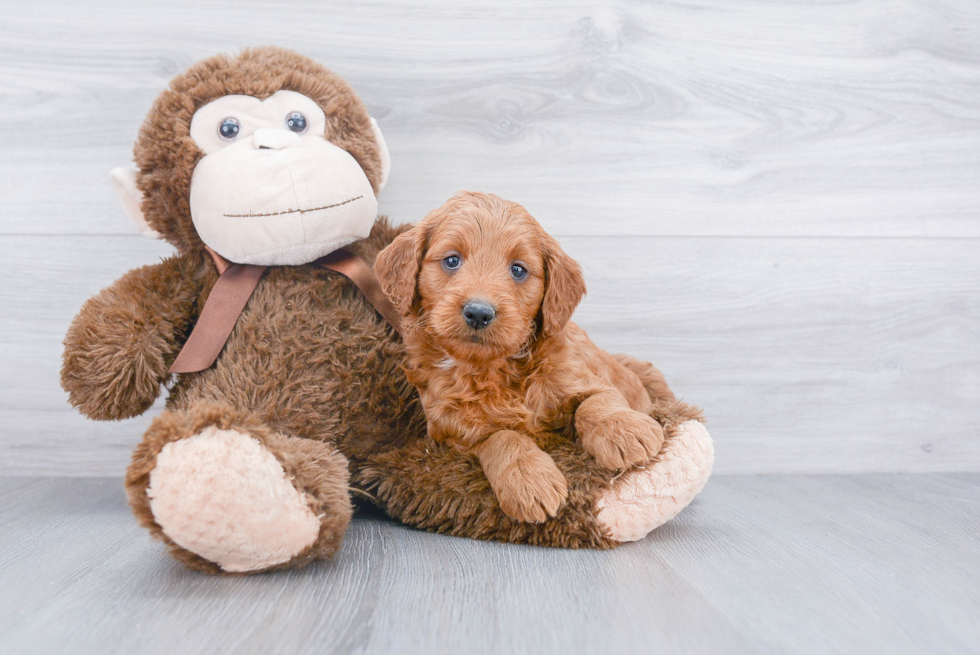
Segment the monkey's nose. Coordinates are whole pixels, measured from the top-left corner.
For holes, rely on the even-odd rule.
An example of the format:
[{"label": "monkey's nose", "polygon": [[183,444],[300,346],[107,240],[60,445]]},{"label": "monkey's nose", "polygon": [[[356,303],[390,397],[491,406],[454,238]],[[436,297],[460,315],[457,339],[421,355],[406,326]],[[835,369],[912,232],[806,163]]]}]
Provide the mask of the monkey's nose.
[{"label": "monkey's nose", "polygon": [[284,129],[262,128],[254,130],[253,137],[253,144],[256,149],[273,149],[278,150],[290,147],[295,147],[301,145],[301,138],[295,133]]},{"label": "monkey's nose", "polygon": [[468,301],[464,306],[462,311],[466,323],[473,328],[480,330],[485,328],[495,319],[495,308],[490,304],[480,301]]}]

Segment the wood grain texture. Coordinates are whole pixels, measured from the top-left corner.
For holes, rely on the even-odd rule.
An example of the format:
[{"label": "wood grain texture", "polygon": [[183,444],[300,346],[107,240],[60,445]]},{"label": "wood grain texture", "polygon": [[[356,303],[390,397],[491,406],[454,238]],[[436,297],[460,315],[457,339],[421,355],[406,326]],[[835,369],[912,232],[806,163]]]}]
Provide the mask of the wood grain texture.
[{"label": "wood grain texture", "polygon": [[980,609],[980,476],[974,474],[876,475],[844,476],[716,476],[688,510],[644,540],[607,552],[562,551],[473,541],[423,533],[379,519],[356,518],[337,559],[302,570],[242,578],[207,577],[182,569],[130,519],[119,479],[0,479],[0,651],[9,655],[60,653],[334,653],[584,653],[607,652],[708,653],[972,653],[980,642],[976,616]]},{"label": "wood grain texture", "polygon": [[168,246],[136,238],[109,187],[107,171],[130,160],[133,139],[151,102],[172,76],[205,55],[273,42],[309,54],[348,78],[380,121],[393,155],[393,172],[380,206],[398,222],[415,221],[461,187],[492,191],[524,203],[585,267],[591,293],[576,316],[601,346],[646,357],[661,366],[682,396],[705,407],[717,445],[719,472],[980,471],[980,308],[980,4],[966,0],[855,1],[505,2],[302,2],[151,0],[48,1],[0,7],[0,275],[0,473],[119,476],[151,416],[107,425],[87,422],[68,406],[57,382],[62,337],[82,301],[129,270],[169,252]]},{"label": "wood grain texture", "polygon": [[937,0],[826,2],[693,0],[689,2],[428,2],[422,5],[387,2],[216,2],[149,0],[144,2],[43,0],[26,7],[8,7],[0,24],[0,126],[6,155],[0,163],[0,233],[127,233],[126,222],[114,204],[105,175],[110,168],[130,161],[132,140],[153,98],[173,75],[204,56],[269,42],[297,49],[332,67],[351,81],[385,130],[394,161],[390,185],[381,198],[381,210],[414,221],[460,188],[478,188],[521,200],[556,234],[908,236],[980,236],[980,5],[970,0]]},{"label": "wood grain texture", "polygon": [[[822,472],[979,470],[980,466],[980,377],[980,260],[974,240],[565,237],[562,245],[583,264],[590,291],[575,317],[600,347],[646,358],[661,367],[673,388],[685,399],[706,408],[715,443],[717,472]],[[7,280],[8,310],[0,316],[0,411],[6,417],[0,447],[0,470],[8,474],[121,475],[149,417],[118,423],[88,422],[69,407],[59,386],[60,344],[67,324],[84,300],[134,265],[153,262],[168,251],[167,245],[139,237],[42,237],[0,236],[0,277]],[[47,264],[38,267],[30,258],[46,247]]]}]

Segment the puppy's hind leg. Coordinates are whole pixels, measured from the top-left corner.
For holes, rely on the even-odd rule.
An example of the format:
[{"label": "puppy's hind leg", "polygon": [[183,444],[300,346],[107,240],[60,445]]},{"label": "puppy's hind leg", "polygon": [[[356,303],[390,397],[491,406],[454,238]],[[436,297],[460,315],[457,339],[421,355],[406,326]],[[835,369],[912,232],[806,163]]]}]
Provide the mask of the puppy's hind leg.
[{"label": "puppy's hind leg", "polygon": [[479,445],[476,450],[480,463],[504,513],[520,521],[539,523],[555,516],[568,498],[568,483],[551,457],[537,446],[529,436],[512,430],[502,430],[494,433]]},{"label": "puppy's hind leg", "polygon": [[649,461],[659,453],[664,441],[664,432],[659,423],[648,415],[630,408],[626,399],[618,389],[610,388],[598,392],[585,399],[575,412],[575,427],[585,450],[594,457],[599,465],[608,469],[623,469],[643,464]]},{"label": "puppy's hind leg", "polygon": [[629,355],[623,354],[616,354],[612,356],[623,366],[637,375],[652,401],[663,399],[675,400],[674,392],[669,388],[661,371],[650,363],[639,360]]}]

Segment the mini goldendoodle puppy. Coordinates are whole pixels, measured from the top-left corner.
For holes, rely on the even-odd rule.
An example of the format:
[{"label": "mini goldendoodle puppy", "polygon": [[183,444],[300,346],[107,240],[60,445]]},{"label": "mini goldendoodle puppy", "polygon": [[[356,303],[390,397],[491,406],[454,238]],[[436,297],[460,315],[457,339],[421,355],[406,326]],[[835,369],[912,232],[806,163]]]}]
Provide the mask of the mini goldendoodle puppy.
[{"label": "mini goldendoodle puppy", "polygon": [[615,357],[595,346],[582,329],[568,319],[586,291],[581,269],[520,205],[489,194],[461,192],[381,251],[374,266],[383,289],[404,317],[409,379],[419,389],[431,436],[477,456],[504,512],[521,521],[541,522],[556,514],[568,497],[566,480],[551,458],[540,448],[548,439],[578,437],[585,450],[604,468],[619,469],[643,464],[658,454],[665,436],[660,425],[648,415],[652,403],[648,388],[663,388],[662,397],[674,397],[654,366],[621,355]]}]

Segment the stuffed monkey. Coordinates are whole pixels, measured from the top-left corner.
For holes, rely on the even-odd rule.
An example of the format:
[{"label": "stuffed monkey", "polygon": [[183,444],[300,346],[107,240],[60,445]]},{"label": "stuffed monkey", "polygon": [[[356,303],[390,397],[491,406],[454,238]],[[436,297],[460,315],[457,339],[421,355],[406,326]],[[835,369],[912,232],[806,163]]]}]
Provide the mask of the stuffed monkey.
[{"label": "stuffed monkey", "polygon": [[[162,237],[176,248],[175,256],[131,271],[85,303],[66,335],[61,380],[72,404],[91,419],[117,420],[145,413],[166,387],[167,402],[136,448],[124,483],[137,519],[186,566],[211,573],[248,573],[298,566],[336,553],[352,515],[352,492],[408,525],[461,536],[552,546],[605,548],[639,538],[680,511],[698,493],[710,474],[714,450],[696,409],[676,401],[656,370],[633,361],[656,400],[653,416],[664,425],[667,437],[662,453],[644,468],[616,473],[599,469],[577,444],[558,440],[549,451],[569,481],[570,500],[556,517],[540,524],[517,522],[502,513],[477,461],[428,439],[417,394],[400,369],[405,355],[400,337],[353,282],[321,262],[343,247],[370,265],[377,253],[403,231],[377,215],[377,195],[386,181],[390,161],[383,136],[359,99],[343,80],[315,62],[287,50],[269,47],[205,59],[174,79],[154,103],[140,131],[134,152],[138,171],[114,170],[112,179],[127,211],[151,235]],[[209,342],[210,355],[187,364],[189,342]],[[224,321],[225,334],[199,326]]]}]

